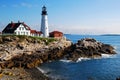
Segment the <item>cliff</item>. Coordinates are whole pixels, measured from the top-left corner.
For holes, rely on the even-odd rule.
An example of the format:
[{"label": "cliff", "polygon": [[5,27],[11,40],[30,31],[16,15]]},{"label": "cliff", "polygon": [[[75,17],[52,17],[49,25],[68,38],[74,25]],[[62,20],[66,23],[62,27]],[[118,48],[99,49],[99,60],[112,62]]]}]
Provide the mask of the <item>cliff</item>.
[{"label": "cliff", "polygon": [[64,49],[70,46],[71,46],[71,42],[66,40],[65,38],[60,38],[56,39],[50,38],[40,38],[36,37],[22,36],[10,35],[12,36],[0,36],[0,59],[1,61],[0,66],[4,68],[5,67],[10,68],[14,67],[18,67],[31,68],[36,66],[44,62],[46,62],[59,59],[63,57],[63,56],[62,52],[63,54]]}]

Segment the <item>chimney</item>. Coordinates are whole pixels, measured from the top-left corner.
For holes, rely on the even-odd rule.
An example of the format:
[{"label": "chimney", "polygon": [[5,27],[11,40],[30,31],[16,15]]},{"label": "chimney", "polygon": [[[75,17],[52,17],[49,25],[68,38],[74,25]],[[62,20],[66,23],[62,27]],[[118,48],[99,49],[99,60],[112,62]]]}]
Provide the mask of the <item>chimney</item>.
[{"label": "chimney", "polygon": [[11,21],[11,25],[13,22],[14,21]]},{"label": "chimney", "polygon": [[18,22],[19,23],[20,23],[19,19]]}]

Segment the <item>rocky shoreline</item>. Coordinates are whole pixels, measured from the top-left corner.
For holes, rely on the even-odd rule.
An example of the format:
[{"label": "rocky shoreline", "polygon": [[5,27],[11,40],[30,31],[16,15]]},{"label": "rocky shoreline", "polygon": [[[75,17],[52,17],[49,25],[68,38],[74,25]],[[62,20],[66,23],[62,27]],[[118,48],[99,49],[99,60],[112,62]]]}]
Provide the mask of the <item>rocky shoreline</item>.
[{"label": "rocky shoreline", "polygon": [[[0,75],[3,75],[4,73],[4,69],[8,69],[17,68],[18,70],[22,68],[24,73],[24,70],[27,69],[28,73],[31,73],[32,75],[29,80],[40,80],[38,79],[33,79],[33,76],[36,76],[32,73],[34,72],[38,73],[37,72],[35,69],[35,67],[43,63],[48,62],[49,62],[61,59],[65,59],[69,60],[76,61],[81,57],[94,58],[103,56],[101,55],[104,54],[116,54],[113,47],[110,45],[99,42],[94,39],[89,38],[78,40],[78,42],[74,44],[70,41],[64,38],[52,39],[39,38],[24,36],[17,36],[13,35],[15,36],[0,36],[0,57],[1,63],[0,61],[0,66],[2,70]],[[50,80],[50,78],[46,77],[44,74],[40,73],[41,75],[41,80]],[[34,69],[34,71],[31,70]],[[3,78],[2,76],[1,79]],[[43,75],[43,79],[42,77]],[[40,78],[39,76],[38,78]]]},{"label": "rocky shoreline", "polygon": [[19,68],[14,68],[8,69],[10,68],[4,68],[6,69],[1,69],[0,76],[0,80],[52,80],[52,79],[48,77],[41,72],[36,68],[29,69]]}]

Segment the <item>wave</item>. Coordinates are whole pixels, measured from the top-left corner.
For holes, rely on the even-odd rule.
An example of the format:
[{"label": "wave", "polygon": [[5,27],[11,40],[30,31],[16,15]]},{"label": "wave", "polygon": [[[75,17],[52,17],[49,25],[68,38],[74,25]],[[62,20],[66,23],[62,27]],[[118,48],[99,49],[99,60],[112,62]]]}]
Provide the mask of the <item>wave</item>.
[{"label": "wave", "polygon": [[38,70],[46,76],[52,79],[53,80],[64,80],[64,77],[60,76],[62,75],[57,75],[53,73],[51,73],[53,72],[49,70],[45,70],[39,67],[36,67]]},{"label": "wave", "polygon": [[72,60],[68,60],[62,59],[59,61],[64,62],[68,63],[73,61]]},{"label": "wave", "polygon": [[39,67],[36,67],[38,70],[44,74],[47,72],[45,71]]},{"label": "wave", "polygon": [[81,58],[77,58],[79,59],[75,62],[85,61],[86,60],[90,60],[92,58],[88,58],[82,57]]},{"label": "wave", "polygon": [[69,80],[67,78],[60,75],[59,75],[53,74],[55,75],[50,75],[51,79],[54,80]]},{"label": "wave", "polygon": [[[92,58],[82,57],[78,58],[78,60],[76,62],[84,61],[93,59],[97,59],[108,58],[114,58],[115,56],[116,55],[106,54],[102,54],[101,53],[102,57],[96,57]],[[61,59],[60,61],[67,63],[72,62],[74,61],[70,60]]]},{"label": "wave", "polygon": [[106,54],[102,54],[102,58],[113,58],[114,56],[115,55]]},{"label": "wave", "polygon": [[102,54],[102,57],[91,58],[87,58],[83,57],[79,58],[78,59],[76,62],[84,61],[89,60],[96,59],[109,58],[114,58],[116,56],[114,55],[106,54]]},{"label": "wave", "polygon": [[117,46],[113,46],[116,51],[118,47]]},{"label": "wave", "polygon": [[49,76],[47,75],[51,73],[51,70],[46,68],[47,69],[43,69],[39,67],[36,67],[39,71],[47,76]]},{"label": "wave", "polygon": [[[85,61],[86,60],[90,60],[92,58],[88,58],[82,57],[81,58],[77,58],[79,59],[75,62]],[[73,62],[75,61],[70,60],[63,59],[59,60],[59,61],[67,63]]]}]

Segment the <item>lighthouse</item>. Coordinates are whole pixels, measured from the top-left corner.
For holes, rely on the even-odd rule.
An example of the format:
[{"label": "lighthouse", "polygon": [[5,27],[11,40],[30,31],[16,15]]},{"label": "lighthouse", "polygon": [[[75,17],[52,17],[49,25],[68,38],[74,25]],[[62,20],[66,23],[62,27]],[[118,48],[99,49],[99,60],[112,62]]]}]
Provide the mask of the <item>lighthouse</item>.
[{"label": "lighthouse", "polygon": [[49,33],[48,24],[48,19],[47,14],[48,16],[46,8],[44,5],[42,8],[42,12],[41,16],[42,14],[41,25],[41,32],[43,33],[43,37],[49,37]]}]

